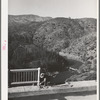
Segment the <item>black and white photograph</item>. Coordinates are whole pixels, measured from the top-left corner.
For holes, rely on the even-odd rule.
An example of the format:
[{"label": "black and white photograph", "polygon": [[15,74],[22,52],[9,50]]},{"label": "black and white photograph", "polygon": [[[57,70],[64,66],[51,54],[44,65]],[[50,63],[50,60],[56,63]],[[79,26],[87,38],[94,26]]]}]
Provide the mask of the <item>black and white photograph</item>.
[{"label": "black and white photograph", "polygon": [[98,96],[97,93],[98,77],[97,73],[98,66],[97,62],[98,62],[97,48],[98,28],[98,9],[97,11],[98,4],[98,0],[8,0],[8,41],[4,40],[3,50],[7,49],[6,48],[6,42],[8,42],[8,64],[7,68],[8,74],[8,100],[97,100]]}]

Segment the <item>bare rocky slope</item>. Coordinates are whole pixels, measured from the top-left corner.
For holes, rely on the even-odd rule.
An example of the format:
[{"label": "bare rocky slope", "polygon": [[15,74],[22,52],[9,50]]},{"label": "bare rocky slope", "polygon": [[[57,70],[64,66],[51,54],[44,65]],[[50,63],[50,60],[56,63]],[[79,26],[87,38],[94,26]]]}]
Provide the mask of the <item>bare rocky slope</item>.
[{"label": "bare rocky slope", "polygon": [[[92,18],[87,18],[75,19],[67,18],[59,17],[61,18],[42,17],[34,15],[25,15],[15,16],[9,15],[8,31],[9,45],[9,68],[24,68],[38,66],[46,68],[46,70],[53,71],[62,71],[71,66],[74,68],[78,65],[78,69],[81,73],[80,74],[72,73],[69,78],[67,77],[68,80],[76,80],[95,79],[96,77],[96,19]],[[77,64],[77,62],[74,57],[78,57],[79,62],[83,63],[83,64]],[[61,56],[57,53],[62,52],[65,54],[65,58]],[[72,58],[70,61],[69,58],[69,54]],[[88,77],[83,78],[81,77],[86,76]],[[80,75],[79,79],[77,77]],[[89,74],[93,73],[92,74],[92,75]],[[66,74],[68,73],[67,71]]]}]

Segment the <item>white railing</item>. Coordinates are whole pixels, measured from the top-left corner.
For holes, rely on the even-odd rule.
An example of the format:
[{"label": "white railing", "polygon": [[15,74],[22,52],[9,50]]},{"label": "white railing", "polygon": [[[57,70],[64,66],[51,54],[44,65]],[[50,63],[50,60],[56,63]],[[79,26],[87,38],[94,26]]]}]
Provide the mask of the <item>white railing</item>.
[{"label": "white railing", "polygon": [[38,87],[39,86],[40,80],[40,68],[36,68],[32,69],[12,69],[10,70],[10,74],[9,78],[10,80],[10,84],[27,84],[32,83],[34,83],[32,84],[37,83]]}]

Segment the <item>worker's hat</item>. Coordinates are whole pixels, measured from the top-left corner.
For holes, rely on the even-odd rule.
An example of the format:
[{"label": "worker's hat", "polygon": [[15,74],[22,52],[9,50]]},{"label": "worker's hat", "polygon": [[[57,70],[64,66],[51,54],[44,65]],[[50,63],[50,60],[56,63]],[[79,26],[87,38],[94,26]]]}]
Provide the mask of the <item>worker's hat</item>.
[{"label": "worker's hat", "polygon": [[44,77],[44,73],[41,73],[40,76],[42,79]]}]

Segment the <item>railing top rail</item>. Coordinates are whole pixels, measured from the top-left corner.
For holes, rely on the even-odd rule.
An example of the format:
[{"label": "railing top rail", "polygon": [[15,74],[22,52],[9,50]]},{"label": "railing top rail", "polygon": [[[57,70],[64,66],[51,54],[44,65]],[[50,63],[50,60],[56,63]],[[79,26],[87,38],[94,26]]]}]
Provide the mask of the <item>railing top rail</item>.
[{"label": "railing top rail", "polygon": [[31,69],[10,69],[10,71],[14,72],[18,72],[21,71],[19,72],[28,71],[36,71],[40,69],[41,68],[33,68]]}]

